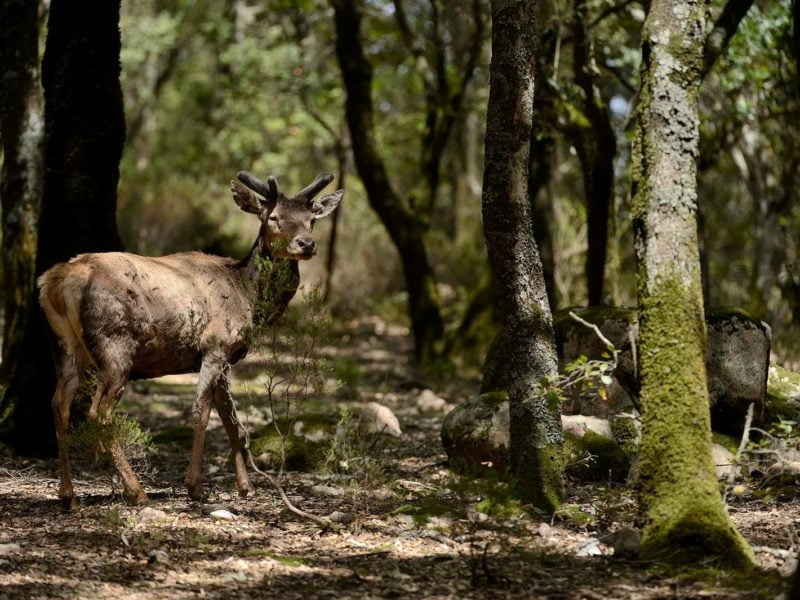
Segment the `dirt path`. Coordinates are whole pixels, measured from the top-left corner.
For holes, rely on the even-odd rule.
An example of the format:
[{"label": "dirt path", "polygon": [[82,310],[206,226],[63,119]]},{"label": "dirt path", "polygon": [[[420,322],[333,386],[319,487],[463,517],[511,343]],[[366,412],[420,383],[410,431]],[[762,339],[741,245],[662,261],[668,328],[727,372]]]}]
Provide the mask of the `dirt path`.
[{"label": "dirt path", "polygon": [[[129,386],[123,407],[159,439],[146,483],[151,502],[147,511],[126,506],[118,495],[110,495],[112,481],[86,460],[75,464],[76,488],[83,506],[77,514],[61,514],[56,501],[56,462],[0,458],[0,598],[260,598],[486,598],[643,599],[666,598],[775,598],[783,584],[776,572],[790,572],[796,547],[800,506],[740,500],[732,509],[734,520],[758,550],[759,561],[775,575],[737,578],[702,565],[691,574],[614,558],[603,542],[608,532],[633,519],[635,504],[623,490],[603,486],[573,487],[568,514],[543,522],[518,510],[491,486],[464,481],[448,472],[438,436],[443,412],[421,413],[416,404],[422,385],[406,365],[407,340],[402,331],[367,320],[338,335],[338,346],[324,349],[334,360],[334,375],[349,382],[335,397],[322,396],[309,406],[335,420],[337,406],[348,405],[355,409],[372,400],[390,407],[400,419],[404,436],[376,444],[382,471],[367,485],[310,472],[289,471],[283,481],[290,498],[314,514],[332,516],[344,522],[339,532],[326,531],[288,512],[265,482],[254,475],[255,497],[238,499],[229,465],[226,440],[219,419],[212,418],[205,463],[210,496],[202,503],[188,501],[181,481],[188,457],[186,431],[193,393],[191,376]],[[453,380],[435,391],[452,404],[475,392],[477,381]],[[261,365],[256,357],[237,370],[240,395],[245,383],[257,390]],[[266,423],[264,412],[254,411],[247,422],[252,432]],[[230,521],[210,515],[211,511],[228,510]]]}]

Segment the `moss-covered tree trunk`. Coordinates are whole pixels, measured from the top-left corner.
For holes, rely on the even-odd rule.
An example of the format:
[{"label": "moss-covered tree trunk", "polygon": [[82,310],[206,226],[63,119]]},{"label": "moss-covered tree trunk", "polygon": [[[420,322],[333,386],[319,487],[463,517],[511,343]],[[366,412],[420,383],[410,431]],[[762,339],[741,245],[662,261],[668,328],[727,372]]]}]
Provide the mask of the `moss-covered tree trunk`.
[{"label": "moss-covered tree trunk", "polygon": [[563,442],[559,405],[549,405],[539,388],[540,378],[556,373],[557,363],[550,308],[548,304],[541,262],[533,235],[532,213],[528,187],[530,140],[533,104],[535,44],[535,3],[528,0],[492,0],[492,58],[485,144],[485,165],[483,185],[483,210],[484,232],[507,342],[505,357],[509,373],[510,423],[510,469],[518,496],[548,512],[559,506],[564,494],[562,446]]},{"label": "moss-covered tree trunk", "polygon": [[[119,80],[120,66],[119,0],[52,0],[42,74],[45,105],[45,170],[35,270],[37,276],[54,264],[83,252],[116,250],[122,247],[116,226],[116,194],[125,130],[122,94]],[[0,432],[4,441],[22,454],[51,454],[55,447],[50,403],[55,380],[49,340],[35,291],[31,288],[28,299],[31,310],[20,351],[13,356],[13,376],[0,404]]]},{"label": "moss-covered tree trunk", "polygon": [[711,432],[705,361],[705,323],[700,278],[696,216],[697,202],[696,165],[698,146],[698,92],[702,67],[703,33],[707,6],[703,0],[653,0],[643,29],[640,103],[633,161],[634,229],[638,269],[639,345],[643,428],[640,449],[640,507],[644,520],[641,554],[685,561],[714,556],[731,565],[746,565],[752,561],[752,552],[731,522],[721,499],[711,453]]},{"label": "moss-covered tree trunk", "polygon": [[0,4],[0,67],[4,80],[0,88],[0,135],[2,139],[3,164],[0,176],[0,201],[2,205],[2,249],[4,316],[2,354],[3,366],[0,370],[0,386],[8,381],[13,356],[19,352],[27,318],[29,294],[33,281],[36,246],[36,231],[42,188],[42,147],[44,136],[44,126],[39,69],[39,0],[8,0]]}]

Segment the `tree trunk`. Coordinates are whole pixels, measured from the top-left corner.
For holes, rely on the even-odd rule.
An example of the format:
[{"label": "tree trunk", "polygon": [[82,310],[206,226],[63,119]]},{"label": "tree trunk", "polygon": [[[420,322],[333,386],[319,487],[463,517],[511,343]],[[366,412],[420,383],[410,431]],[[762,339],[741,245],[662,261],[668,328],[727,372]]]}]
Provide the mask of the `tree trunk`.
[{"label": "tree trunk", "polygon": [[560,405],[550,405],[541,392],[539,383],[542,377],[555,375],[557,367],[551,313],[548,305],[541,262],[533,235],[532,214],[528,188],[534,81],[535,37],[535,3],[528,0],[492,0],[492,58],[485,144],[485,165],[483,189],[483,210],[484,232],[491,266],[494,274],[507,344],[505,358],[512,377],[509,386],[510,412],[510,467],[517,495],[545,511],[553,511],[563,499],[564,491]]},{"label": "tree trunk", "polygon": [[375,138],[371,89],[372,83],[372,67],[365,55],[361,39],[361,11],[357,0],[331,0],[335,15],[337,55],[347,93],[345,108],[356,170],[363,182],[370,204],[378,215],[400,255],[408,293],[408,307],[414,339],[415,359],[422,364],[430,363],[440,355],[444,338],[444,326],[440,311],[435,277],[429,261],[425,244],[426,217],[418,218],[402,201],[390,183],[386,167],[378,151]]},{"label": "tree trunk", "polygon": [[640,507],[644,520],[642,556],[688,561],[714,556],[731,565],[751,565],[753,553],[731,523],[721,499],[711,455],[711,433],[705,361],[706,334],[698,255],[696,163],[698,150],[698,94],[702,65],[704,16],[708,6],[701,0],[653,0],[643,29],[640,103],[632,166],[634,229],[638,271],[639,345],[643,430],[640,448]]},{"label": "tree trunk", "polygon": [[582,166],[584,190],[587,206],[587,251],[585,266],[589,306],[603,305],[604,280],[607,250],[609,209],[613,195],[614,181],[614,158],[616,154],[616,139],[607,107],[601,95],[597,78],[598,72],[594,61],[592,40],[586,28],[587,18],[586,0],[575,0],[573,26],[574,31],[573,50],[573,59],[576,83],[583,92],[583,104],[581,108],[587,122],[579,127],[576,142],[576,149]]},{"label": "tree trunk", "polygon": [[4,73],[4,81],[0,90],[0,134],[2,138],[3,164],[0,176],[0,200],[2,204],[2,254],[4,297],[4,316],[1,383],[6,383],[11,375],[9,368],[19,351],[29,311],[29,293],[33,285],[36,244],[36,229],[42,193],[42,148],[44,133],[39,68],[39,0],[9,0],[0,5],[0,72]]},{"label": "tree trunk", "polygon": [[[119,250],[122,246],[116,227],[116,191],[125,132],[122,92],[119,81],[120,65],[119,0],[98,2],[87,0],[53,0],[50,9],[47,40],[42,70],[45,105],[45,171],[35,274],[41,274],[52,265],[84,252]],[[31,289],[28,302],[33,309],[28,320],[21,349],[13,359],[14,374],[0,406],[3,440],[21,454],[51,454],[55,448],[50,404],[55,378],[46,326],[38,305],[36,292]]]}]

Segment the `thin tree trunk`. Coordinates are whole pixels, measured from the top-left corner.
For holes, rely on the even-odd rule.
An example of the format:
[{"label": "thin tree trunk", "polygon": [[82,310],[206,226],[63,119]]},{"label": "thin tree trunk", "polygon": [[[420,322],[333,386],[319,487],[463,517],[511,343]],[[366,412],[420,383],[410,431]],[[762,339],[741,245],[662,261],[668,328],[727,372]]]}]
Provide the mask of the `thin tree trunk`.
[{"label": "thin tree trunk", "polygon": [[[50,9],[47,40],[42,69],[45,105],[45,171],[35,274],[41,274],[51,266],[83,252],[118,250],[122,248],[115,221],[119,164],[125,137],[125,127],[122,94],[119,80],[120,66],[119,0],[98,2],[87,0],[53,0]],[[2,439],[21,453],[35,455],[52,453],[55,448],[50,404],[55,378],[47,330],[37,302],[37,295],[32,289],[27,301],[33,309],[29,317],[20,353],[14,357],[14,374],[0,405]]]},{"label": "thin tree trunk", "polygon": [[553,511],[564,498],[564,489],[560,405],[548,403],[541,391],[539,383],[542,377],[554,375],[557,367],[551,313],[548,305],[541,262],[534,238],[528,185],[530,141],[532,123],[535,47],[535,3],[528,0],[492,0],[492,58],[485,144],[485,165],[483,191],[483,215],[485,239],[497,289],[498,302],[503,316],[506,344],[505,361],[511,374],[508,391],[510,403],[510,467],[518,496],[545,511]]},{"label": "thin tree trunk", "polygon": [[345,108],[356,170],[364,184],[370,204],[381,220],[400,255],[408,294],[408,308],[414,339],[415,359],[422,364],[430,363],[440,356],[444,340],[444,326],[440,311],[435,276],[430,264],[425,243],[425,218],[420,219],[405,205],[391,185],[385,164],[378,151],[375,138],[371,89],[372,81],[372,67],[365,55],[361,39],[361,11],[357,0],[331,0],[335,15],[337,55],[347,93]]},{"label": "thin tree trunk", "polygon": [[644,520],[642,556],[689,562],[713,556],[730,565],[752,565],[753,553],[730,521],[720,496],[711,449],[711,432],[705,362],[706,335],[698,253],[696,164],[698,151],[698,95],[702,65],[704,15],[708,6],[701,0],[652,0],[642,35],[641,93],[632,167],[635,246],[638,266],[639,344],[643,429],[640,450],[640,507]]},{"label": "thin tree trunk", "polygon": [[609,213],[614,187],[614,160],[616,153],[616,139],[607,107],[600,93],[597,68],[594,61],[592,40],[586,28],[587,10],[585,0],[575,0],[573,26],[573,60],[576,82],[583,92],[583,103],[582,110],[587,120],[587,124],[578,128],[576,147],[582,167],[584,188],[587,205],[587,251],[585,266],[589,305],[594,306],[603,304],[606,258],[607,254]]},{"label": "thin tree trunk", "polygon": [[13,357],[18,354],[29,312],[28,298],[33,282],[36,248],[36,229],[41,199],[44,126],[39,69],[39,0],[9,0],[0,4],[0,70],[4,78],[0,93],[0,134],[2,138],[3,164],[0,176],[0,201],[2,205],[2,254],[4,298],[4,319],[2,353],[3,366],[0,381],[8,382]]},{"label": "thin tree trunk", "polygon": [[[338,210],[334,211],[332,218],[331,228],[328,243],[326,262],[326,273],[323,298],[326,303],[332,291],[332,286],[334,270],[336,262],[336,247],[338,239],[338,232],[342,209],[341,205]],[[336,150],[338,166],[338,189],[346,190],[347,152],[347,148],[345,144],[342,140],[336,140]]]}]

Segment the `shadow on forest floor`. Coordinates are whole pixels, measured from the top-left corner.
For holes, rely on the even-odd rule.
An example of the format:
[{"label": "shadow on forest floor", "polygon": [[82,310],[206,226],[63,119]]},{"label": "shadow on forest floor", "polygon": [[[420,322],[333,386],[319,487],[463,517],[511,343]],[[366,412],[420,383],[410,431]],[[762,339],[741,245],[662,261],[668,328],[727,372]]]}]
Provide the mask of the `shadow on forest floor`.
[{"label": "shadow on forest floor", "polygon": [[[550,598],[554,599],[775,598],[783,584],[777,570],[790,571],[800,510],[796,504],[737,500],[732,516],[751,543],[764,548],[758,554],[760,564],[773,570],[755,578],[715,571],[713,565],[682,572],[655,565],[615,559],[602,541],[609,531],[631,520],[635,508],[625,490],[607,485],[573,486],[566,514],[543,523],[497,495],[497,485],[468,482],[449,473],[438,435],[444,412],[421,413],[415,404],[423,386],[406,362],[408,338],[363,329],[339,335],[339,346],[323,349],[334,364],[333,376],[350,381],[339,391],[332,383],[303,410],[335,414],[341,404],[356,409],[365,402],[377,401],[391,408],[400,420],[404,436],[377,444],[384,472],[369,485],[348,485],[317,472],[288,472],[283,479],[286,492],[301,507],[318,515],[347,514],[349,523],[338,532],[326,532],[289,512],[263,480],[252,474],[256,495],[242,500],[235,493],[225,434],[216,415],[212,416],[205,461],[208,497],[203,503],[188,500],[182,482],[188,458],[186,431],[194,392],[192,375],[130,385],[122,407],[160,439],[145,479],[155,517],[123,503],[106,471],[81,459],[72,466],[82,509],[73,514],[60,513],[57,500],[57,461],[0,457],[0,598],[247,598],[273,596],[284,598]],[[236,369],[236,399],[259,403],[258,377],[271,363],[257,353]],[[452,405],[475,394],[478,382],[456,378],[433,387]],[[268,421],[262,410],[250,410],[247,420],[251,432]],[[217,520],[208,514],[219,507],[230,511],[233,520]]]}]

